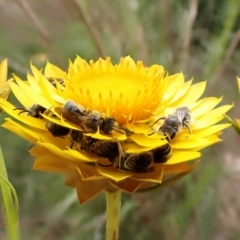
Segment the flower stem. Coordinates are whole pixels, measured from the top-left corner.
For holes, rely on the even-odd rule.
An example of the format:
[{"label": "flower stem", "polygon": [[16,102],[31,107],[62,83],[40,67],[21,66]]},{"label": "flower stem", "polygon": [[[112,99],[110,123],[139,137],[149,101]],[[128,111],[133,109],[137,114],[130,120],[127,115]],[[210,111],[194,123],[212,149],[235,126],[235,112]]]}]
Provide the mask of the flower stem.
[{"label": "flower stem", "polygon": [[106,200],[107,208],[106,212],[107,216],[106,223],[106,240],[117,240],[118,238],[120,217],[121,201],[121,191],[110,192],[106,191]]}]

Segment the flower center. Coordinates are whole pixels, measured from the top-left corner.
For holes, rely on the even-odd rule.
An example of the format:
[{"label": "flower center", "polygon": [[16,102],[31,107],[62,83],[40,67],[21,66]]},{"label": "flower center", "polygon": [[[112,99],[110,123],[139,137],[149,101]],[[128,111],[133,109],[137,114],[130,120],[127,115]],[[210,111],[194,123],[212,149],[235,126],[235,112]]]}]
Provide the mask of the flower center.
[{"label": "flower center", "polygon": [[164,91],[164,87],[161,80],[162,80],[164,73],[163,66],[155,65],[150,68],[145,68],[141,62],[135,63],[130,57],[122,58],[118,65],[112,65],[110,58],[106,60],[99,59],[95,64],[91,60],[89,64],[79,58],[70,66],[68,79],[66,82],[66,86],[65,95],[66,99],[71,99],[88,109],[97,110],[109,116],[115,117],[120,125],[146,119],[152,116],[158,109],[160,105]]}]

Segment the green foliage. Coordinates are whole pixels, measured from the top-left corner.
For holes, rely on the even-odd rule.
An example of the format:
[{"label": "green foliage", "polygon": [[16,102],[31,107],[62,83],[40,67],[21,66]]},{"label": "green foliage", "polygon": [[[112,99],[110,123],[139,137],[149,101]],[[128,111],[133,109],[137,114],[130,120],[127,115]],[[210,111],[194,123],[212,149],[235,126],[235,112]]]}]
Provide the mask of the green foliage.
[{"label": "green foliage", "polygon": [[[225,102],[230,103],[238,99],[236,76],[240,76],[239,24],[240,16],[239,0],[222,1],[191,0],[187,1],[159,0],[116,0],[96,1],[92,0],[74,1],[38,1],[20,0],[15,2],[7,1],[1,3],[0,32],[1,32],[0,57],[9,59],[9,73],[14,72],[24,78],[29,70],[29,60],[39,67],[43,67],[47,60],[66,70],[69,60],[79,55],[87,59],[95,59],[108,55],[116,62],[122,55],[129,55],[137,60],[143,60],[146,65],[155,63],[162,64],[170,74],[182,70],[188,79],[195,75],[195,82],[208,78],[208,88],[205,96],[225,96]],[[233,181],[240,181],[238,177],[239,173],[235,166],[239,152],[237,136],[230,130],[222,137],[224,141],[204,152],[200,163],[193,173],[167,188],[156,191],[136,194],[132,196],[124,195],[121,217],[120,240],[129,239],[140,240],[171,239],[239,239],[239,216],[234,218],[228,211],[229,207],[235,213],[240,211],[239,202],[235,191],[231,191]],[[78,204],[75,191],[65,186],[63,176],[41,172],[32,171],[33,158],[26,151],[32,146],[28,143],[2,128],[0,128],[0,139],[10,180],[19,197],[21,231],[22,239],[41,240],[49,239],[68,240],[103,240],[105,232],[105,202],[103,194],[83,205]],[[0,239],[7,239],[2,231],[0,226]],[[1,112],[0,123],[4,121],[6,114]],[[31,7],[26,11],[23,6],[23,1]],[[228,195],[223,193],[223,187],[229,188]],[[19,106],[20,104],[12,97],[10,101]],[[234,114],[239,117],[236,106]],[[28,16],[34,16],[34,20]]]},{"label": "green foliage", "polygon": [[6,227],[7,235],[9,240],[19,240],[20,238],[19,233],[18,210],[19,212],[18,204],[18,200],[15,189],[13,187],[9,181],[2,153],[1,146],[0,147],[0,191],[1,189],[0,195],[0,199],[1,207],[3,212],[5,225]]}]

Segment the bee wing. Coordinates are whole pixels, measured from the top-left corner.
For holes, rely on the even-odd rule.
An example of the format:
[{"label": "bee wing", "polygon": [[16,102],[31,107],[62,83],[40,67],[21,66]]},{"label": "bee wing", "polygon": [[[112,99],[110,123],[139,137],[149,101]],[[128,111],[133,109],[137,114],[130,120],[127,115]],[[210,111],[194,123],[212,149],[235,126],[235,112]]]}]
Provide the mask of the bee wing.
[{"label": "bee wing", "polygon": [[184,106],[183,108],[179,108],[176,110],[176,114],[179,122],[182,123],[183,120],[188,112],[188,111]]},{"label": "bee wing", "polygon": [[90,117],[88,116],[78,114],[74,114],[77,120],[81,121],[85,121],[89,120]]}]

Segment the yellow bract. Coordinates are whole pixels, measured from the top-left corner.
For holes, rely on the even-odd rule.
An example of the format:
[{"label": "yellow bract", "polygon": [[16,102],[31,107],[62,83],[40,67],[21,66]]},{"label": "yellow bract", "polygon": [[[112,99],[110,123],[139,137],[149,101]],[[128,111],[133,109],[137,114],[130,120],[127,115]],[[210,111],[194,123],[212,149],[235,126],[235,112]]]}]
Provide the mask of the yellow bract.
[{"label": "yellow bract", "polygon": [[[227,105],[215,108],[221,102],[222,98],[208,97],[199,99],[205,90],[206,81],[194,84],[192,80],[185,82],[183,74],[167,75],[161,65],[154,65],[146,68],[141,61],[136,62],[130,57],[121,58],[119,64],[113,64],[110,59],[87,62],[78,56],[74,62],[70,62],[67,73],[48,62],[43,73],[31,65],[32,74],[28,74],[26,82],[14,75],[16,82],[10,82],[11,89],[19,101],[26,109],[37,103],[47,110],[39,119],[22,113],[4,99],[0,99],[0,106],[12,117],[20,122],[8,118],[2,126],[35,144],[30,153],[36,157],[34,169],[66,174],[66,185],[76,188],[80,202],[88,200],[104,189],[112,191],[117,188],[129,193],[142,189],[150,188],[168,181],[177,176],[183,176],[195,168],[198,162],[190,162],[199,158],[201,149],[220,141],[219,135],[223,129],[227,128],[230,124],[218,124],[232,105]],[[177,108],[188,107],[190,111],[191,119],[189,123],[192,134],[186,127],[182,128],[170,142],[171,150],[171,156],[166,163],[153,163],[154,171],[143,173],[118,169],[114,165],[107,167],[109,159],[99,157],[91,152],[86,151],[74,143],[70,135],[62,137],[54,137],[46,127],[46,122],[49,121],[67,128],[71,131],[76,130],[82,131],[81,127],[65,119],[58,110],[62,108],[63,104],[68,100],[72,100],[87,110],[96,110],[104,117],[114,117],[122,129],[127,128],[131,134],[124,134],[116,131],[111,134],[104,134],[99,130],[94,133],[85,133],[85,135],[95,139],[107,141],[116,140],[120,141],[123,151],[128,155],[152,151],[167,144],[168,140],[159,130],[165,120],[158,120],[175,113]],[[47,115],[50,110],[55,117]],[[60,83],[59,79],[65,83]]]},{"label": "yellow bract", "polygon": [[3,60],[0,64],[0,97],[4,99],[7,99],[10,93],[10,90],[9,85],[7,81],[7,60]]}]

